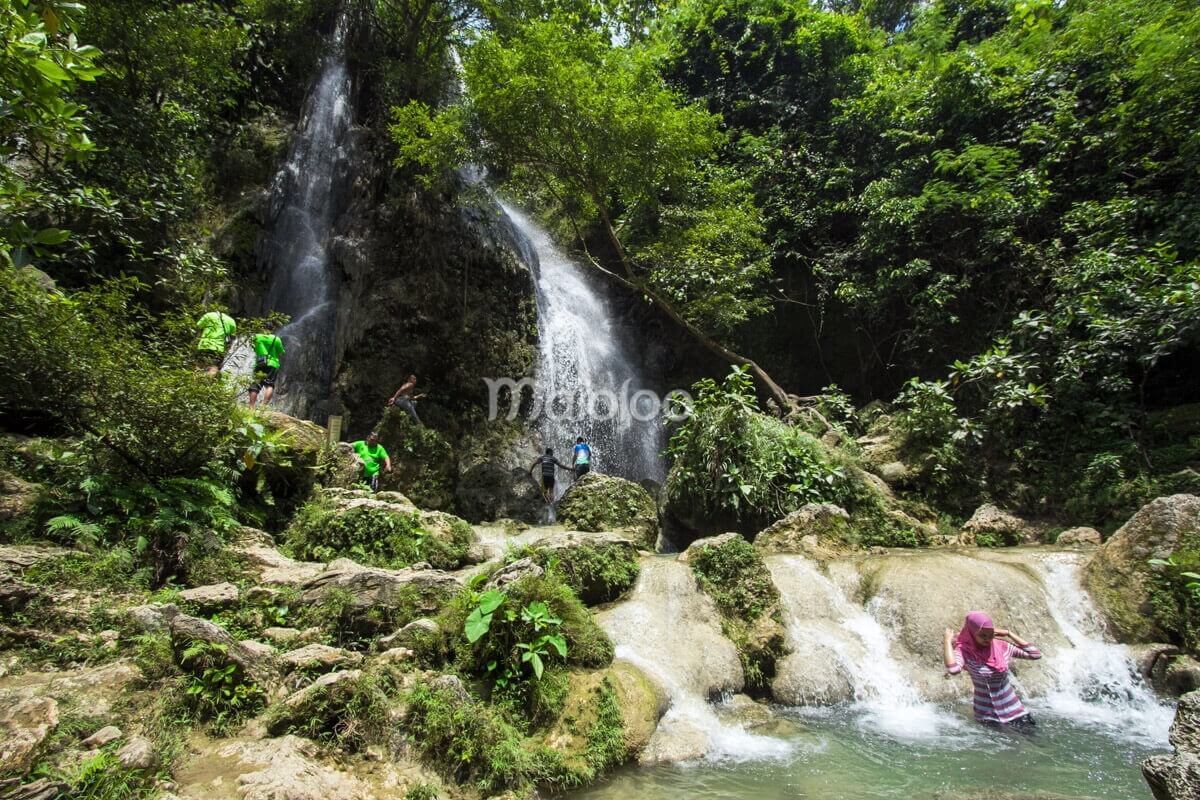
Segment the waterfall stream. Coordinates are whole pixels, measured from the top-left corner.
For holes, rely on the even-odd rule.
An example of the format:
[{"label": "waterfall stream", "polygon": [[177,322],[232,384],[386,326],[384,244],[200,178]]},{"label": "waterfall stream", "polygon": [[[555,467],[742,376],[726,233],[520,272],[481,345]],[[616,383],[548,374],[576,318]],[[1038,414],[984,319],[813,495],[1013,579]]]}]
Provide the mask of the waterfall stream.
[{"label": "waterfall stream", "polygon": [[612,307],[586,271],[553,242],[550,234],[512,206],[501,204],[518,234],[522,256],[535,276],[539,339],[539,358],[536,396],[541,408],[539,429],[545,446],[553,448],[557,457],[567,464],[577,435],[585,437],[592,449],[595,470],[632,479],[663,479],[664,467],[660,452],[663,446],[663,430],[658,403],[638,365],[636,344],[615,318]]},{"label": "waterfall stream", "polygon": [[349,25],[346,13],[339,15],[318,75],[311,90],[286,163],[276,177],[272,191],[271,205],[272,229],[259,251],[260,268],[271,276],[266,308],[288,314],[291,321],[278,332],[286,346],[275,402],[278,409],[302,418],[322,418],[329,412],[325,406],[334,374],[337,280],[330,253],[335,222],[345,204],[348,185],[353,114],[350,77],[344,51]]}]

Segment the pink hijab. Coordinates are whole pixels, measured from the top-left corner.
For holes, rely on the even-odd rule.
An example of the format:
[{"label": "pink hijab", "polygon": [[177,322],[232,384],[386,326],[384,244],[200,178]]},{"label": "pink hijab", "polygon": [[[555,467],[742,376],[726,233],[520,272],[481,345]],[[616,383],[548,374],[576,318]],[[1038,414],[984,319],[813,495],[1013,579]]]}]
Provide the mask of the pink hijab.
[{"label": "pink hijab", "polygon": [[981,664],[985,664],[996,671],[1006,671],[1008,667],[1008,649],[1004,641],[993,638],[990,649],[981,647],[975,641],[974,634],[982,629],[994,629],[994,624],[989,615],[981,611],[972,611],[966,616],[965,623],[957,637],[956,646],[961,648],[964,659]]}]

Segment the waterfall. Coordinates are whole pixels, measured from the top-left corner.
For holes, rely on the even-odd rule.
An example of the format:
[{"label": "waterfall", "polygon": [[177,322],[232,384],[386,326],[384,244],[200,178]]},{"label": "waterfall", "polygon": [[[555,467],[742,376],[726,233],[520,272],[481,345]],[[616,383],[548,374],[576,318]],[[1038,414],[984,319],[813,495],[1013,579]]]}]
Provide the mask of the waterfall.
[{"label": "waterfall", "polygon": [[1160,702],[1136,670],[1127,648],[1107,640],[1103,621],[1081,588],[1076,554],[1056,552],[1040,560],[1039,566],[1050,600],[1049,611],[1072,646],[1050,655],[1059,683],[1041,702],[1054,713],[1097,727],[1102,727],[1121,738],[1130,738],[1150,746],[1158,746],[1165,742],[1174,713],[1170,705]]},{"label": "waterfall", "polygon": [[593,467],[599,471],[632,479],[663,480],[664,466],[660,453],[665,442],[657,395],[652,394],[635,358],[636,344],[615,321],[612,308],[585,269],[555,245],[548,233],[512,206],[501,203],[518,236],[518,248],[535,277],[539,338],[539,363],[537,373],[537,397],[541,410],[539,429],[546,446],[554,448],[555,455],[566,464],[577,435],[585,437],[593,451]]},{"label": "waterfall", "polygon": [[337,279],[330,253],[334,224],[345,203],[348,185],[351,141],[348,135],[353,121],[350,77],[344,52],[349,24],[344,11],[339,16],[319,73],[310,92],[287,162],[275,178],[271,199],[272,231],[259,250],[260,268],[271,276],[266,309],[288,314],[291,321],[278,332],[285,342],[286,352],[281,368],[275,403],[279,409],[299,417],[321,419],[330,412],[327,404],[334,371]]},{"label": "waterfall", "polygon": [[598,615],[598,622],[614,642],[617,657],[630,662],[655,679],[667,691],[671,704],[647,750],[651,760],[672,760],[705,757],[711,760],[743,760],[785,756],[794,748],[781,740],[748,732],[740,725],[721,721],[708,701],[711,696],[740,689],[743,679],[739,658],[732,644],[723,637],[712,602],[697,589],[695,577],[688,566],[671,559],[653,558],[643,560],[638,583],[627,601]]},{"label": "waterfall", "polygon": [[[847,684],[850,696],[862,713],[858,723],[863,727],[898,738],[926,739],[961,729],[961,722],[922,697],[906,668],[892,655],[892,635],[870,611],[879,612],[881,603],[879,597],[865,609],[849,598],[853,587],[840,587],[818,569],[815,563],[802,556],[780,555],[766,559],[773,581],[780,589],[784,606],[789,648],[794,652],[778,667],[785,680],[790,672],[802,673],[810,669],[813,661],[820,659],[833,664]],[[818,691],[812,699],[825,702],[838,699]]]}]

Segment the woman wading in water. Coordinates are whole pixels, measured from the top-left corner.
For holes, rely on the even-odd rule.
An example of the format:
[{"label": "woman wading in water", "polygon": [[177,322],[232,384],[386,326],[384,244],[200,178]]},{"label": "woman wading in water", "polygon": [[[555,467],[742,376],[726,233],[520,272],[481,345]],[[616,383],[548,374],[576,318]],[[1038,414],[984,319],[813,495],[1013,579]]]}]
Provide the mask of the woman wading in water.
[{"label": "woman wading in water", "polygon": [[944,642],[944,664],[949,675],[956,675],[966,668],[974,685],[974,715],[978,721],[989,724],[1033,725],[1034,720],[1017,696],[1009,680],[1008,658],[1034,660],[1042,658],[1040,650],[1011,631],[996,628],[988,615],[981,611],[973,611],[967,615],[963,626],[956,638],[953,629],[946,628]]}]

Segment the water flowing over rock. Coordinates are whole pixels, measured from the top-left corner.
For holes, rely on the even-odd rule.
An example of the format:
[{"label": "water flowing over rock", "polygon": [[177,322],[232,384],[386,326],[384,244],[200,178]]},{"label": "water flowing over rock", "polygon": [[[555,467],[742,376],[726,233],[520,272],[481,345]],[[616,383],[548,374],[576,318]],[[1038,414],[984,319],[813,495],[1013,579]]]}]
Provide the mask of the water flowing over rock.
[{"label": "water flowing over rock", "polygon": [[287,349],[274,402],[283,410],[298,417],[322,418],[330,412],[328,397],[335,363],[335,333],[338,273],[332,266],[331,247],[335,221],[346,203],[353,137],[349,135],[353,123],[352,86],[344,51],[350,21],[344,13],[338,19],[327,54],[309,96],[287,162],[276,178],[271,203],[273,225],[259,252],[260,268],[272,274],[267,309],[289,314],[292,320],[279,331]]},{"label": "water flowing over rock", "polygon": [[617,658],[630,662],[663,686],[672,704],[640,757],[643,763],[689,760],[704,757],[737,759],[782,755],[791,749],[784,742],[746,732],[741,726],[722,722],[707,701],[725,692],[736,692],[745,684],[736,648],[721,634],[717,612],[710,599],[698,590],[693,574],[686,564],[662,558],[644,559],[638,583],[628,600],[598,615],[598,621],[615,644]]},{"label": "water flowing over rock", "polygon": [[536,282],[539,341],[538,385],[542,411],[540,430],[546,447],[553,447],[559,459],[567,463],[577,436],[583,436],[593,449],[593,469],[635,480],[664,478],[664,466],[659,454],[665,440],[658,406],[642,373],[631,336],[617,324],[611,305],[581,267],[552,242],[550,235],[515,208],[501,204],[520,235],[523,260],[532,268]]}]

